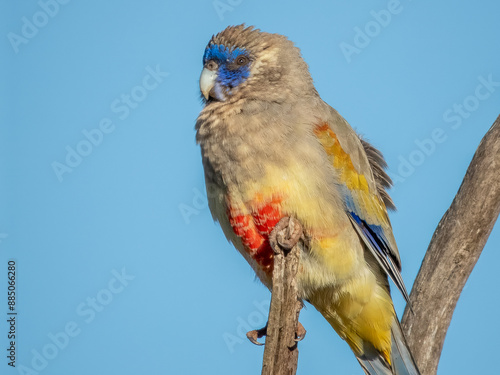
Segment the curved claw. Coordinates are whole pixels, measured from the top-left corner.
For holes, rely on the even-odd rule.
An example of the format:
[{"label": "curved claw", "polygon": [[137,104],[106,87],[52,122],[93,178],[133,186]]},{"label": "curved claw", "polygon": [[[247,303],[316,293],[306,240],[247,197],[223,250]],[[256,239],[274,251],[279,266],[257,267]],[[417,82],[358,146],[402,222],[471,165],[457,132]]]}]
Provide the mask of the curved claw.
[{"label": "curved claw", "polygon": [[246,335],[249,340],[254,344],[260,346],[264,345],[264,343],[259,342],[258,339],[263,337],[266,336],[267,332],[267,323],[266,326],[260,329],[256,330],[249,331]]},{"label": "curved claw", "polygon": [[295,341],[298,342],[303,340],[304,339],[307,332],[303,326],[299,321],[298,324],[296,332],[296,336]]},{"label": "curved claw", "polygon": [[[265,344],[258,341],[258,339],[267,335],[267,323],[266,326],[260,329],[256,330],[249,331],[246,335],[250,342],[251,342],[256,345],[261,346]],[[303,325],[299,322],[298,321],[298,326],[297,326],[295,342],[299,342],[303,340],[304,339],[307,332]]]}]

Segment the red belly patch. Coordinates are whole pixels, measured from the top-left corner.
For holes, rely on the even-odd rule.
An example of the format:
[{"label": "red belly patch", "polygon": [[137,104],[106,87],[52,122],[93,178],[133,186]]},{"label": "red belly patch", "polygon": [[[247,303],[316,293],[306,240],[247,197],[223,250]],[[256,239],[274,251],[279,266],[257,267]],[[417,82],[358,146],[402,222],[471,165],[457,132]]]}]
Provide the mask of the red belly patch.
[{"label": "red belly patch", "polygon": [[235,234],[240,237],[246,250],[266,273],[271,274],[273,267],[273,251],[269,243],[269,235],[275,226],[283,216],[280,208],[281,198],[273,197],[270,201],[265,201],[258,199],[256,204],[252,205],[255,209],[250,213],[244,213],[237,207],[228,204],[228,212],[229,220]]}]

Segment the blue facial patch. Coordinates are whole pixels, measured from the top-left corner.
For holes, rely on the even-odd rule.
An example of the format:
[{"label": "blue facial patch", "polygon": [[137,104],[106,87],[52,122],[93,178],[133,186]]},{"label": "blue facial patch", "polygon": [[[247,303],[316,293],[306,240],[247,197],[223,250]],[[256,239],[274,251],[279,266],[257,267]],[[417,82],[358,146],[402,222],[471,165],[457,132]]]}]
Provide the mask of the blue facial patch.
[{"label": "blue facial patch", "polygon": [[235,48],[231,49],[222,45],[211,45],[206,48],[203,58],[203,62],[204,64],[211,60],[217,63],[218,67],[216,84],[215,85],[215,92],[219,100],[224,100],[226,95],[231,95],[231,90],[246,80],[250,75],[249,64],[239,66],[236,62],[239,57],[244,56],[249,58],[247,51],[242,48]]},{"label": "blue facial patch", "polygon": [[243,54],[247,55],[245,49],[239,48],[230,49],[222,45],[211,45],[206,48],[203,58],[204,65],[207,61],[212,60],[216,61],[220,65],[230,62],[234,61],[237,57]]},{"label": "blue facial patch", "polygon": [[243,66],[239,68],[234,70],[228,69],[226,65],[221,65],[219,69],[219,74],[218,79],[222,85],[229,88],[233,88],[237,86],[248,78],[250,73],[248,66]]}]

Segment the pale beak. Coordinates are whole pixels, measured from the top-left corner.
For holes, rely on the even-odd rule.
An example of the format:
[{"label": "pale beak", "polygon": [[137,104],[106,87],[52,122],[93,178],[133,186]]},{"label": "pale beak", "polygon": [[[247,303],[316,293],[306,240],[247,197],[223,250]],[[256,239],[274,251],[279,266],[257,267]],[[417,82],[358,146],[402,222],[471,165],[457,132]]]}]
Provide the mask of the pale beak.
[{"label": "pale beak", "polygon": [[214,86],[217,75],[216,71],[210,70],[206,68],[204,68],[201,73],[200,80],[199,79],[200,89],[204,97],[208,100],[210,95],[210,92]]}]

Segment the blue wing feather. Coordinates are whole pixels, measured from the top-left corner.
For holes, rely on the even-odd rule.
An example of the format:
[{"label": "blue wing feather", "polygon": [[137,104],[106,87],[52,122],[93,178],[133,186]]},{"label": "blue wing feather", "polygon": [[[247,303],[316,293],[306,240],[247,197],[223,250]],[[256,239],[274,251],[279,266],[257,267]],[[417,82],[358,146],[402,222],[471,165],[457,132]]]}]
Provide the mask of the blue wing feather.
[{"label": "blue wing feather", "polygon": [[375,257],[382,268],[395,284],[402,294],[408,304],[410,304],[409,300],[409,296],[400,273],[400,266],[397,262],[397,260],[392,257],[390,247],[382,227],[378,225],[369,224],[358,216],[355,212],[348,211],[348,214],[354,227],[368,248]]}]

